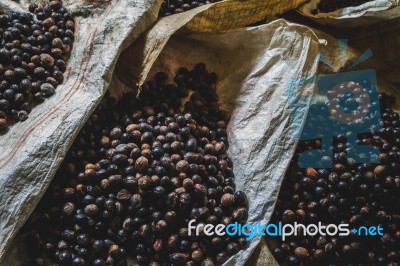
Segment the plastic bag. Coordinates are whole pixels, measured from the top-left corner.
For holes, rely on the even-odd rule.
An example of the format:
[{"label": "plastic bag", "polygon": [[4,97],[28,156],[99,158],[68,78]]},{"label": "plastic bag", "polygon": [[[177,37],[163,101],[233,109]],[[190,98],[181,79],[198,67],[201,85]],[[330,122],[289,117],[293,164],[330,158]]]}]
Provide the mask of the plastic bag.
[{"label": "plastic bag", "polygon": [[358,27],[363,27],[375,24],[400,17],[400,0],[376,0],[367,2],[359,6],[342,8],[332,12],[312,14],[321,0],[312,0],[298,7],[298,11],[305,16],[322,25],[327,25],[337,27],[349,27],[353,28]]},{"label": "plastic bag", "polygon": [[[223,32],[196,32],[186,33],[184,25],[178,19],[174,22],[165,19],[148,31],[124,52],[117,67],[118,77],[127,82],[129,86],[140,85],[160,70],[165,71],[171,76],[178,67],[185,66],[191,67],[198,62],[204,62],[209,70],[217,73],[219,77],[217,92],[220,98],[220,104],[232,114],[228,127],[228,135],[230,146],[228,153],[233,162],[237,189],[245,191],[250,200],[248,223],[255,223],[259,221],[266,224],[271,216],[280,187],[281,182],[294,151],[296,143],[291,126],[287,97],[288,81],[291,77],[312,76],[316,74],[318,61],[319,39],[306,27],[280,20],[261,26]],[[244,265],[261,241],[261,236],[256,236],[251,242],[250,247],[229,259],[227,265]],[[301,128],[310,102],[304,101],[299,104],[296,111],[299,115],[297,127]],[[298,94],[312,93],[312,88],[299,88]],[[175,35],[163,38],[166,28]],[[164,40],[162,44],[154,40]],[[271,262],[274,258],[266,257]],[[128,73],[121,71],[129,69]]]}]

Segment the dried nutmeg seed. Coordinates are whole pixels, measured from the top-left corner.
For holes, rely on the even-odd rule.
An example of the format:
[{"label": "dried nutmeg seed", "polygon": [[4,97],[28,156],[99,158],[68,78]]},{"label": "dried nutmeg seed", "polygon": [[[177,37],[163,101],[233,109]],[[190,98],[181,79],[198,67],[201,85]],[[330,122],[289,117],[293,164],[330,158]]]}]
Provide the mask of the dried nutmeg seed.
[{"label": "dried nutmeg seed", "polygon": [[234,196],[231,194],[228,193],[224,194],[221,198],[221,205],[225,207],[228,207],[232,205],[234,200]]},{"label": "dried nutmeg seed", "polygon": [[54,65],[54,59],[51,55],[47,54],[41,54],[40,57],[40,59],[43,64],[44,65],[48,67],[50,67]]},{"label": "dried nutmeg seed", "polygon": [[150,177],[148,176],[144,176],[140,178],[139,177],[138,184],[140,188],[140,189],[145,190],[150,189],[152,186],[152,181]]},{"label": "dried nutmeg seed", "polygon": [[194,261],[199,262],[203,261],[204,257],[205,257],[205,253],[201,250],[197,250],[193,251],[191,256]]},{"label": "dried nutmeg seed", "polygon": [[116,197],[118,200],[123,201],[129,201],[131,199],[132,195],[130,191],[126,189],[123,189],[119,191]]},{"label": "dried nutmeg seed", "polygon": [[215,147],[215,152],[218,154],[223,154],[226,150],[226,148],[224,142],[218,142],[217,144],[216,142],[214,149]]},{"label": "dried nutmeg seed", "polygon": [[3,118],[0,118],[0,130],[6,129],[8,126],[7,120]]},{"label": "dried nutmeg seed", "polygon": [[171,248],[171,249],[176,247],[176,245],[177,247],[179,243],[179,239],[178,235],[171,235],[168,239],[168,247]]},{"label": "dried nutmeg seed", "polygon": [[225,252],[220,252],[222,253],[218,253],[216,256],[216,261],[221,264],[225,262],[227,259],[228,261],[228,254]]},{"label": "dried nutmeg seed", "polygon": [[303,260],[303,259],[307,259],[309,257],[309,253],[308,250],[302,247],[297,247],[294,252],[295,252],[295,255],[299,258]]},{"label": "dried nutmeg seed", "polygon": [[70,216],[74,213],[75,209],[75,205],[73,203],[69,202],[68,202],[63,206],[63,210],[62,210],[64,215],[69,216]]},{"label": "dried nutmeg seed", "polygon": [[201,196],[205,196],[207,194],[207,190],[205,186],[201,184],[195,184],[194,187],[194,191],[196,195]]},{"label": "dried nutmeg seed", "polygon": [[247,220],[248,216],[248,212],[246,208],[240,208],[238,209],[237,209],[233,212],[232,217],[233,219],[242,223],[245,223]]},{"label": "dried nutmeg seed", "polygon": [[140,173],[145,173],[147,170],[149,165],[148,161],[149,160],[145,157],[142,156],[138,158],[135,163],[135,167],[136,171],[138,171]]},{"label": "dried nutmeg seed", "polygon": [[187,171],[189,167],[189,163],[185,160],[183,160],[179,161],[176,165],[176,170],[181,172],[185,172]]},{"label": "dried nutmeg seed", "polygon": [[285,223],[289,223],[294,221],[295,217],[295,213],[291,210],[285,210],[282,215],[282,221]]},{"label": "dried nutmeg seed", "polygon": [[383,165],[379,165],[377,166],[376,166],[374,170],[374,174],[379,177],[383,176],[385,171],[385,167]]},{"label": "dried nutmeg seed", "polygon": [[189,193],[182,193],[179,197],[179,202],[184,205],[186,205],[190,203],[191,201],[191,197]]},{"label": "dried nutmeg seed", "polygon": [[130,200],[131,204],[134,208],[140,208],[142,205],[142,198],[140,194],[135,194],[133,195],[132,195]]},{"label": "dried nutmeg seed", "polygon": [[43,83],[40,88],[40,90],[44,95],[49,96],[53,95],[55,91],[55,90],[54,86],[49,83]]},{"label": "dried nutmeg seed", "polygon": [[202,262],[201,266],[214,266],[215,265],[214,262],[210,259],[206,259]]},{"label": "dried nutmeg seed", "polygon": [[176,213],[173,211],[169,211],[165,213],[164,217],[165,221],[169,224],[174,224],[176,221]]},{"label": "dried nutmeg seed", "polygon": [[97,205],[93,204],[90,204],[86,206],[84,210],[87,215],[92,216],[97,214],[99,210]]}]

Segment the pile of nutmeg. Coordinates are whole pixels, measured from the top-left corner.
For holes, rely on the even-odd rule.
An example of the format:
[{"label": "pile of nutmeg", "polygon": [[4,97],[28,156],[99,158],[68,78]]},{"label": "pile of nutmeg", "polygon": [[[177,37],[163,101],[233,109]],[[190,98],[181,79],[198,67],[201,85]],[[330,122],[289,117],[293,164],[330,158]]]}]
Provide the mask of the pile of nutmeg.
[{"label": "pile of nutmeg", "polygon": [[[226,153],[229,146],[226,129],[230,114],[219,108],[216,90],[217,75],[207,70],[204,64],[199,63],[192,70],[179,68],[172,84],[168,81],[168,77],[163,71],[156,74],[154,80],[147,83],[142,89],[139,97],[132,93],[126,94],[119,100],[107,95],[77,137],[54,180],[23,230],[28,233],[27,242],[31,259],[30,265],[118,265],[126,265],[126,259],[132,257],[141,265],[220,265],[248,245],[243,236],[208,236],[204,234],[204,225],[213,224],[245,223],[248,215],[247,198],[243,192],[236,190],[232,162]],[[194,219],[193,225],[199,228],[199,235],[188,231],[188,222]],[[189,101],[182,101],[190,95]]]},{"label": "pile of nutmeg", "polygon": [[39,7],[35,4],[30,4],[29,9],[30,13],[9,12],[4,14],[0,13],[0,131],[7,129],[11,121],[23,121],[27,119],[32,106],[39,103],[54,93],[57,86],[63,83],[63,74],[66,70],[66,62],[72,49],[75,26],[73,18],[63,6],[61,0],[54,0]]},{"label": "pile of nutmeg", "polygon": [[[321,140],[301,141],[283,182],[272,220],[272,222],[280,222],[291,224],[295,222],[306,225],[322,223],[322,225],[335,224],[349,224],[349,229],[374,226],[379,226],[384,229],[382,235],[359,235],[352,232],[348,236],[332,235],[324,234],[291,236],[282,241],[278,238],[269,238],[270,246],[277,261],[282,264],[295,265],[398,265],[400,261],[400,115],[391,108],[395,101],[394,97],[383,94],[379,94],[380,111],[383,125],[381,129],[363,133],[358,135],[358,144],[375,146],[380,150],[379,159],[380,163],[355,163],[348,159],[347,153],[348,149],[347,135],[343,134],[333,138],[333,167],[327,169],[299,168],[298,163],[299,154],[304,151],[312,149],[321,149]],[[371,102],[370,106],[378,103]]]}]

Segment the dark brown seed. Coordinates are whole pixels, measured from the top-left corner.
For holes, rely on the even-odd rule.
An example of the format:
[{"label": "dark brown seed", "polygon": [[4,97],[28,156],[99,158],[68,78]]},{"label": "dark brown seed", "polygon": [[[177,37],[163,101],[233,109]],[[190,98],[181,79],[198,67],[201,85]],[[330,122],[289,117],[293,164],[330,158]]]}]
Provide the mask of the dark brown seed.
[{"label": "dark brown seed", "polygon": [[228,193],[224,194],[221,198],[221,205],[225,207],[228,207],[232,205],[234,200],[234,196],[231,194]]},{"label": "dark brown seed", "polygon": [[111,139],[116,140],[114,139],[119,139],[121,137],[122,133],[122,132],[121,128],[117,127],[116,127],[111,130],[109,135]]},{"label": "dark brown seed", "polygon": [[215,144],[215,152],[218,154],[223,154],[226,150],[225,144],[223,142],[219,142]]},{"label": "dark brown seed", "polygon": [[8,126],[7,120],[3,118],[0,118],[0,130],[6,129]]},{"label": "dark brown seed", "polygon": [[86,206],[84,210],[86,214],[91,215],[89,216],[93,216],[97,214],[99,209],[98,209],[97,205],[93,204],[90,204]]},{"label": "dark brown seed", "polygon": [[285,223],[289,223],[294,221],[295,217],[295,215],[293,211],[291,210],[285,210],[282,216],[282,221]]},{"label": "dark brown seed", "polygon": [[228,259],[228,256],[226,252],[220,252],[222,253],[218,253],[216,256],[216,258],[217,262],[222,264],[223,263]]},{"label": "dark brown seed", "polygon": [[384,175],[385,171],[385,167],[381,165],[377,165],[379,166],[376,166],[374,170],[374,174],[379,177],[382,177]]},{"label": "dark brown seed", "polygon": [[57,0],[52,0],[54,1],[50,1],[50,4],[49,2],[51,8],[56,11],[58,11],[62,6],[62,2]]},{"label": "dark brown seed", "polygon": [[200,262],[204,259],[205,255],[203,251],[201,250],[197,250],[193,251],[191,256],[193,260],[197,262]]},{"label": "dark brown seed", "polygon": [[185,160],[183,160],[179,161],[176,165],[176,170],[181,172],[185,172],[187,171],[189,167],[189,163]]},{"label": "dark brown seed", "polygon": [[138,158],[135,163],[135,167],[136,171],[138,171],[140,173],[145,173],[147,171],[148,167],[148,159],[145,157],[142,156]]},{"label": "dark brown seed", "polygon": [[136,194],[132,195],[132,196],[130,200],[131,203],[134,208],[140,208],[142,204],[142,199],[141,195],[137,194]]},{"label": "dark brown seed", "polygon": [[235,220],[240,222],[241,223],[245,223],[247,220],[248,216],[248,212],[246,208],[241,208],[237,209],[233,212],[232,217]]},{"label": "dark brown seed", "polygon": [[183,193],[179,196],[179,200],[181,204],[185,205],[190,203],[191,201],[191,197],[189,193]]},{"label": "dark brown seed", "polygon": [[40,59],[43,64],[44,65],[48,67],[50,67],[54,65],[54,59],[51,55],[47,54],[41,54],[40,57]]},{"label": "dark brown seed", "polygon": [[201,184],[195,184],[194,187],[194,192],[199,196],[203,196],[207,194],[207,190],[205,186]]},{"label": "dark brown seed", "polygon": [[114,186],[115,186],[119,185],[122,181],[122,176],[120,175],[112,175],[108,177],[108,181],[109,185]]},{"label": "dark brown seed", "polygon": [[178,235],[174,234],[174,235],[169,236],[168,241],[168,247],[172,249],[178,246],[179,242],[179,238]]},{"label": "dark brown seed", "polygon": [[189,178],[185,178],[182,183],[184,188],[187,190],[188,190],[192,189],[194,185],[193,181]]},{"label": "dark brown seed", "polygon": [[139,187],[143,190],[147,190],[151,188],[152,186],[152,181],[150,177],[148,176],[144,176],[140,178],[139,177],[138,183]]},{"label": "dark brown seed", "polygon": [[126,201],[130,200],[132,195],[131,192],[126,189],[123,189],[119,191],[117,195],[117,199],[121,201]]},{"label": "dark brown seed", "polygon": [[309,257],[309,253],[308,250],[302,247],[297,247],[295,250],[295,254],[298,258],[303,259],[305,259]]},{"label": "dark brown seed", "polygon": [[167,200],[167,204],[170,208],[174,208],[178,202],[178,197],[177,193],[173,192],[172,191],[169,195],[168,193]]},{"label": "dark brown seed", "polygon": [[42,23],[43,26],[48,29],[49,28],[54,25],[55,25],[55,22],[53,18],[49,18],[45,19]]},{"label": "dark brown seed", "polygon": [[176,213],[173,211],[168,211],[164,216],[165,221],[169,224],[174,224],[176,221]]},{"label": "dark brown seed", "polygon": [[7,78],[9,80],[13,80],[15,76],[15,72],[11,70],[6,70],[4,74],[5,78]]},{"label": "dark brown seed", "polygon": [[67,29],[74,31],[75,27],[75,25],[73,21],[72,20],[68,20],[65,25]]},{"label": "dark brown seed", "polygon": [[73,203],[69,202],[67,202],[63,207],[63,214],[67,216],[71,216],[74,213],[75,209],[75,205]]},{"label": "dark brown seed", "polygon": [[158,221],[155,228],[157,232],[165,232],[167,229],[168,228],[168,224],[165,222],[167,221],[161,220],[159,221]]},{"label": "dark brown seed", "polygon": [[50,96],[54,94],[55,90],[55,89],[53,85],[49,83],[43,83],[40,88],[40,89],[42,93],[43,94],[47,96]]},{"label": "dark brown seed", "polygon": [[321,260],[325,258],[325,251],[321,249],[317,249],[314,253],[314,257],[317,261]]},{"label": "dark brown seed", "polygon": [[201,265],[202,266],[214,266],[215,265],[213,261],[210,259],[207,259],[203,260],[203,261]]}]

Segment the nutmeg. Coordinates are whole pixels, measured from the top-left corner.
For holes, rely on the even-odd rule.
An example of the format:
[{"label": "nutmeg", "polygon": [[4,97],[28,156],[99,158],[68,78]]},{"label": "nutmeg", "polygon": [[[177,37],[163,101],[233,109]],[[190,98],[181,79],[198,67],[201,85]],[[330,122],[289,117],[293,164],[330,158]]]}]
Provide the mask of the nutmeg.
[{"label": "nutmeg", "polygon": [[136,171],[138,171],[140,173],[145,173],[147,170],[149,165],[148,160],[146,157],[142,156],[138,158],[135,163],[135,167]]}]

